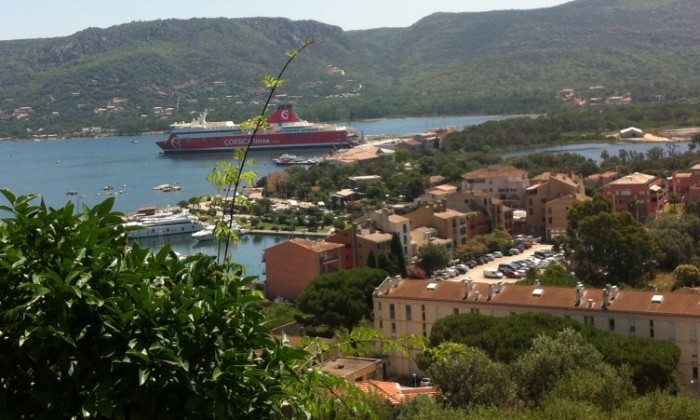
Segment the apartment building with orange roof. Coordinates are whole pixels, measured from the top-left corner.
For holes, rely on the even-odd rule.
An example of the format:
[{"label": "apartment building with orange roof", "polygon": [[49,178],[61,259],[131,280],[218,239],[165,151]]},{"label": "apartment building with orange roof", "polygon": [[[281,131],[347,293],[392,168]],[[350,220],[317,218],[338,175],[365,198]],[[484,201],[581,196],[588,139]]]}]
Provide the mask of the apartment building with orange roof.
[{"label": "apartment building with orange roof", "polygon": [[[700,294],[626,290],[611,287],[604,289],[571,288],[550,286],[536,286],[494,283],[455,282],[388,278],[376,290],[373,297],[375,326],[391,338],[408,334],[423,335],[428,337],[435,322],[448,315],[464,313],[477,313],[496,317],[500,317],[531,312],[544,313],[570,318],[615,334],[675,342],[681,351],[678,369],[682,384],[697,394],[700,384],[698,376],[700,346],[698,342],[698,331],[700,327]],[[387,362],[388,373],[407,375],[420,371],[411,357],[393,353]]]},{"label": "apartment building with orange roof", "polygon": [[525,189],[530,186],[530,182],[527,172],[510,165],[491,165],[486,167],[469,172],[462,175],[462,190],[471,192],[476,191],[484,192],[488,193],[492,196],[501,199],[504,205],[513,208],[524,208],[524,201]]},{"label": "apartment building with orange roof", "polygon": [[272,301],[279,298],[290,301],[296,300],[301,294],[306,286],[317,276],[321,274],[339,271],[342,266],[344,245],[339,243],[333,243],[322,241],[315,241],[297,238],[270,247],[264,250],[264,258],[266,269],[266,297]]},{"label": "apartment building with orange roof", "polygon": [[629,211],[638,221],[643,221],[647,219],[655,217],[662,212],[667,199],[667,191],[662,179],[652,175],[635,172],[635,173],[627,175],[609,183],[603,187],[603,195],[612,202],[612,207],[614,212]]},{"label": "apartment building with orange roof", "polygon": [[466,244],[468,239],[467,220],[467,214],[449,209],[442,202],[422,205],[415,210],[406,214],[405,217],[410,221],[410,225],[413,230],[420,228],[434,228],[436,235],[433,237],[447,240],[449,250],[453,251],[461,245]]},{"label": "apartment building with orange roof", "polygon": [[537,237],[541,237],[548,241],[564,234],[568,226],[568,212],[575,204],[590,199],[585,194],[583,180],[580,176],[558,173],[552,173],[546,172],[531,179],[532,185],[525,190],[525,202],[527,214],[525,224],[527,233]]}]

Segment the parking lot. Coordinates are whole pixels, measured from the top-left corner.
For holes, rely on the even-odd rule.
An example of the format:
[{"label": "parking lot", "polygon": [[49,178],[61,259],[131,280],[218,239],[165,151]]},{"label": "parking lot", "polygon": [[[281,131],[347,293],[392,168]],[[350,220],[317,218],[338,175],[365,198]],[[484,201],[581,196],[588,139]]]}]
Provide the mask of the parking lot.
[{"label": "parking lot", "polygon": [[513,256],[504,256],[499,258],[495,258],[494,261],[488,261],[482,265],[478,265],[468,271],[464,274],[458,274],[456,277],[450,278],[446,281],[452,281],[459,282],[470,279],[479,283],[495,283],[502,281],[505,283],[513,283],[519,280],[519,279],[508,278],[504,277],[500,279],[485,278],[483,274],[484,270],[497,270],[499,264],[505,263],[509,263],[513,261],[525,259],[533,256],[534,252],[539,251],[551,250],[551,245],[541,244],[534,244],[530,249],[526,249],[523,253]]}]

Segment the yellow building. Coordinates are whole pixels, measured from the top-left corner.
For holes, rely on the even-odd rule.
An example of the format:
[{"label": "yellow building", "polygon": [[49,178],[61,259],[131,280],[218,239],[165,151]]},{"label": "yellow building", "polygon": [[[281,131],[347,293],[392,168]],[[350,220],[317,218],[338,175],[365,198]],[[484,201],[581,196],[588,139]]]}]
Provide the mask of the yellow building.
[{"label": "yellow building", "polygon": [[[375,326],[391,338],[409,334],[429,336],[432,326],[437,320],[449,315],[463,313],[476,313],[498,317],[530,312],[545,313],[570,318],[616,334],[670,341],[676,344],[681,351],[678,369],[682,385],[698,395],[698,332],[700,321],[700,294],[622,290],[615,287],[604,289],[567,288],[563,287],[495,284],[405,279],[392,279],[388,278],[376,290],[373,297]],[[394,353],[386,364],[389,374],[408,375],[419,371],[412,359]]]}]

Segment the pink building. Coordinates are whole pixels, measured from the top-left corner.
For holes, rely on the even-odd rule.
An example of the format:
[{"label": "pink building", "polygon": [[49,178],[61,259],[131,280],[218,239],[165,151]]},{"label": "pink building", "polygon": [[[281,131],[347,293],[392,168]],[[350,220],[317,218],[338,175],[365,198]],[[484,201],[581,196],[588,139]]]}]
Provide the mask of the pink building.
[{"label": "pink building", "polygon": [[654,218],[662,211],[666,201],[666,190],[662,183],[662,179],[649,175],[636,172],[632,174],[624,176],[604,186],[603,191],[604,196],[611,201],[615,212],[629,211],[637,220],[642,221],[649,218]]},{"label": "pink building", "polygon": [[339,271],[342,265],[342,253],[344,248],[343,244],[296,238],[265,249],[264,254],[267,275],[266,286],[266,295],[268,299],[282,298],[288,300],[296,300],[308,284],[316,277],[321,274]]}]

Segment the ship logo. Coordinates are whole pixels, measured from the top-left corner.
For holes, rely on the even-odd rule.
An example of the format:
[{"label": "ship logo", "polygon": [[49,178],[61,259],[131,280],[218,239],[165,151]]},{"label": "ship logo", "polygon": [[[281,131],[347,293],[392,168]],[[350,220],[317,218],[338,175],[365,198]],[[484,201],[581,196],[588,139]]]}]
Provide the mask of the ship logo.
[{"label": "ship logo", "polygon": [[286,120],[290,119],[289,118],[289,111],[286,109],[285,109],[280,113],[281,119]]}]

